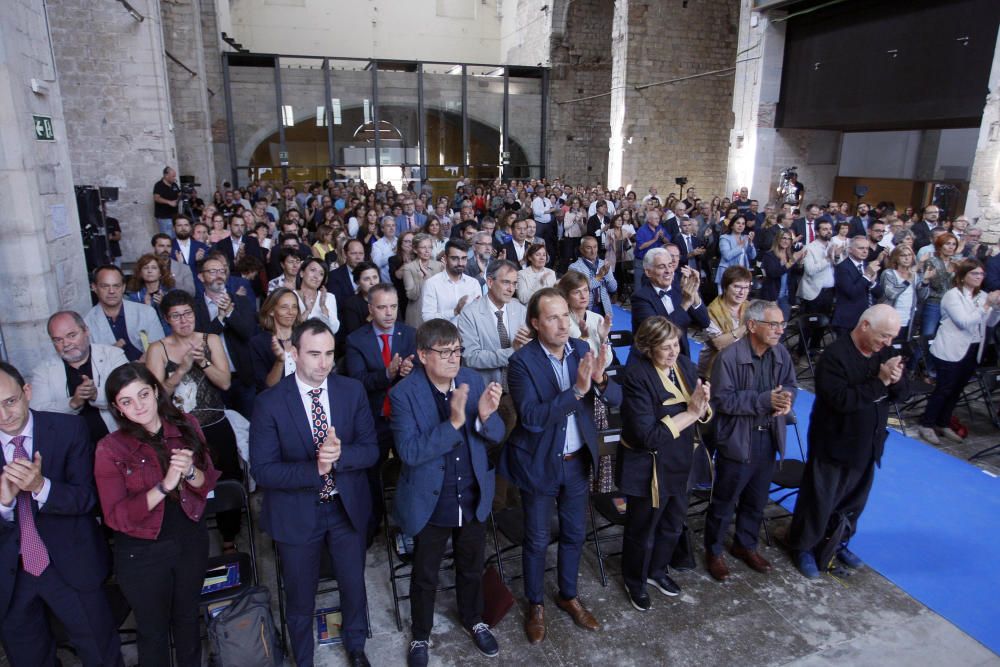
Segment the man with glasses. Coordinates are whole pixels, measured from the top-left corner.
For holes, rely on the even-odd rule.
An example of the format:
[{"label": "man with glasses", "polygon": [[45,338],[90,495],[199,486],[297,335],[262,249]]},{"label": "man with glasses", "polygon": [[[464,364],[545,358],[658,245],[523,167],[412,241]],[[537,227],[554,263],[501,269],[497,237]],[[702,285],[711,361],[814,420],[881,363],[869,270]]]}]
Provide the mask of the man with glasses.
[{"label": "man with glasses", "polygon": [[49,359],[36,366],[31,373],[35,409],[66,414],[77,414],[85,419],[93,445],[108,433],[117,430],[115,419],[110,413],[104,390],[104,382],[112,370],[129,362],[119,347],[91,343],[89,331],[82,317],[74,311],[59,311],[48,318],[47,329],[58,359]]},{"label": "man with glasses", "polygon": [[454,324],[465,306],[482,295],[482,289],[478,280],[466,274],[469,246],[464,240],[452,239],[447,242],[445,252],[445,270],[432,276],[425,281],[423,287],[421,306],[422,317],[425,322],[436,318],[445,319]]},{"label": "man with glasses", "polygon": [[735,509],[736,525],[730,553],[757,572],[768,573],[772,565],[757,552],[758,535],[774,469],[776,452],[783,460],[785,448],[786,417],[791,411],[797,389],[794,364],[787,349],[779,343],[786,325],[782,311],[774,301],[754,300],[747,309],[745,319],[747,335],[722,350],[716,358],[711,375],[712,399],[717,432],[716,475],[704,530],[707,569],[713,578],[721,582],[731,576],[723,552],[728,526]]},{"label": "man with glasses", "polygon": [[492,507],[495,478],[486,453],[489,447],[502,439],[505,427],[497,412],[503,388],[497,381],[486,383],[473,370],[462,368],[463,342],[455,325],[440,318],[424,322],[415,335],[420,365],[396,385],[390,395],[395,446],[403,465],[393,507],[403,534],[416,536],[410,591],[412,637],[407,662],[410,667],[425,667],[428,663],[428,651],[439,572],[450,539],[454,556],[458,617],[478,650],[486,656],[496,656],[500,648],[483,618],[482,576],[486,536],[486,521]]},{"label": "man with glasses", "polygon": [[93,514],[97,501],[93,471],[94,448],[82,419],[72,416],[28,409],[34,393],[15,367],[0,361],[0,438],[4,465],[0,480],[0,566],[5,574],[0,581],[0,638],[9,663],[15,667],[56,664],[56,642],[49,629],[48,615],[59,619],[79,660],[87,667],[123,665],[118,635],[103,587],[110,569],[107,546]]},{"label": "man with glasses", "polygon": [[83,318],[90,332],[92,342],[121,348],[129,361],[140,360],[149,344],[161,339],[165,336],[159,317],[151,306],[124,299],[125,280],[122,270],[114,265],[105,265],[96,268],[92,274],[91,289],[97,294],[98,302]]},{"label": "man with glasses", "polygon": [[481,285],[485,285],[487,271],[494,255],[492,232],[484,230],[476,233],[473,239],[472,257],[468,263],[465,273],[470,276],[477,279]]},{"label": "man with glasses", "polygon": [[249,341],[256,332],[256,314],[251,297],[228,291],[226,286],[229,272],[226,259],[221,253],[213,253],[199,264],[199,277],[204,287],[202,298],[195,300],[196,332],[217,334],[222,340],[226,355],[224,362],[234,378],[224,398],[227,406],[239,412],[247,419],[251,418],[256,391],[256,386]]}]

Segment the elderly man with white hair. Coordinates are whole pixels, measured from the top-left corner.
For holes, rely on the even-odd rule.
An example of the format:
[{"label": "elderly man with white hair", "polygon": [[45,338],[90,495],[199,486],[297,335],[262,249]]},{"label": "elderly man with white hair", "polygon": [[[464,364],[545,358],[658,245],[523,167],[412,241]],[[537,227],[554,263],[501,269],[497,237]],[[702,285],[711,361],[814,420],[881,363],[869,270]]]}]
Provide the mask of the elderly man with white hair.
[{"label": "elderly man with white hair", "polygon": [[900,317],[892,306],[880,303],[865,310],[852,331],[826,348],[816,367],[815,384],[816,395],[809,420],[807,461],[788,537],[795,564],[804,576],[813,580],[832,563],[816,560],[820,554],[831,553],[845,566],[855,569],[863,565],[861,559],[847,548],[848,541],[855,532],[873,482],[875,466],[880,463],[888,433],[886,425],[892,402],[904,400],[909,394],[903,359],[891,344],[900,331]]}]

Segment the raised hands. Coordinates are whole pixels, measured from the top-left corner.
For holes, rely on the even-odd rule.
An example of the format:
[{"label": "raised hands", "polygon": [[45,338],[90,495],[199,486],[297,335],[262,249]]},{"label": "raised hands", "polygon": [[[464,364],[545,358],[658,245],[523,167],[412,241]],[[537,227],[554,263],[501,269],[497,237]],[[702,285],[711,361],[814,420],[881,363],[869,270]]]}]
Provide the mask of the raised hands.
[{"label": "raised hands", "polygon": [[334,426],[330,426],[327,437],[321,445],[317,453],[317,466],[320,475],[325,475],[330,473],[334,464],[339,460],[341,453],[341,440],[337,437]]}]

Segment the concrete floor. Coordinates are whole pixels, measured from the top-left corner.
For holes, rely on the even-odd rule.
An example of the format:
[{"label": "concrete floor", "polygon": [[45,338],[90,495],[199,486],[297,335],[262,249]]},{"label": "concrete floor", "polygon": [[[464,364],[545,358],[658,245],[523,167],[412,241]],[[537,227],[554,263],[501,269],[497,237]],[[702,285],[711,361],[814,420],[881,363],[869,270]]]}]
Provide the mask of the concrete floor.
[{"label": "concrete floor", "polygon": [[[438,594],[438,612],[431,650],[431,665],[612,665],[616,667],[658,665],[694,666],[779,665],[810,667],[849,665],[961,666],[1000,665],[999,657],[868,567],[843,580],[828,575],[811,582],[799,575],[782,549],[761,544],[761,552],[777,566],[770,576],[759,575],[728,556],[733,575],[724,585],[713,581],[703,569],[703,555],[698,552],[698,570],[672,574],[683,590],[680,597],[668,598],[651,589],[653,608],[645,614],[632,610],[623,591],[617,556],[607,559],[609,586],[601,587],[593,548],[586,549],[580,577],[580,596],[603,625],[596,634],[579,629],[553,604],[548,604],[548,637],[538,646],[529,646],[523,634],[522,588],[518,580],[511,586],[518,603],[495,630],[502,651],[498,659],[481,657],[457,622],[453,591]],[[366,574],[373,634],[366,650],[373,665],[404,665],[408,647],[408,602],[402,605],[404,632],[396,631],[384,540],[380,538],[370,550]],[[964,407],[957,413],[974,434],[965,443],[941,448],[961,459],[996,441],[997,431],[978,402],[971,421]],[[276,592],[270,538],[260,533],[257,537],[262,582]],[[321,646],[316,651],[316,665],[325,666],[347,664],[340,646]],[[999,453],[975,464],[992,474],[1000,474]],[[787,517],[770,522],[778,542],[788,525]],[[911,437],[917,412],[904,415]],[[127,665],[135,664],[134,647],[125,647]],[[554,571],[546,579],[548,591],[554,595]],[[702,525],[700,515],[689,521],[695,531]],[[71,656],[64,655],[63,665],[76,664]],[[330,598],[320,598],[317,606],[331,604]],[[781,509],[771,505],[769,514],[781,514]],[[520,563],[508,566],[516,575]],[[613,542],[606,549],[618,550]]]}]

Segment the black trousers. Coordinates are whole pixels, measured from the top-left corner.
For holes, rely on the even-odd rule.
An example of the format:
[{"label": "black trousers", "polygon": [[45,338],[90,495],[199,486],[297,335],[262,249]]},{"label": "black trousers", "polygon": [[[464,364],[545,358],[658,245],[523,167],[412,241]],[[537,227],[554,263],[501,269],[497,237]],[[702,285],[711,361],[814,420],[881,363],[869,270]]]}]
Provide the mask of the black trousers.
[{"label": "black trousers", "polygon": [[716,461],[716,478],[713,486],[711,500],[705,520],[704,541],[706,552],[717,556],[723,552],[726,535],[730,521],[735,510],[736,517],[734,544],[750,550],[756,549],[764,508],[768,501],[768,493],[774,469],[776,449],[769,432],[752,430],[751,435],[751,447],[750,462],[745,463],[728,459],[720,455]]},{"label": "black trousers", "polygon": [[[834,296],[834,288],[823,288],[814,300],[809,300],[801,299],[801,312],[807,314],[819,314],[830,315],[833,306]],[[814,349],[820,346],[822,335],[822,329],[807,326],[806,330],[809,348]],[[804,353],[804,343],[800,342],[800,352]]]},{"label": "black trousers", "polygon": [[964,388],[974,373],[977,365],[978,345],[970,345],[963,358],[956,362],[948,362],[935,357],[934,365],[937,370],[937,381],[933,391],[929,397],[923,414],[920,420],[920,426],[945,428],[949,426],[953,411],[961,396]]},{"label": "black trousers", "polygon": [[201,663],[201,644],[198,606],[208,560],[208,534],[203,522],[184,534],[183,539],[169,539],[140,542],[136,540],[119,540],[115,546],[115,574],[122,591],[135,613],[139,663],[144,667],[167,667],[169,663],[169,645],[168,630],[172,630],[175,647],[176,666],[181,667],[199,667]]},{"label": "black trousers", "polygon": [[440,568],[449,538],[452,542],[456,574],[456,593],[460,623],[468,630],[482,621],[483,607],[482,580],[486,534],[485,523],[473,520],[458,527],[441,527],[428,524],[415,537],[415,550],[413,556],[410,595],[412,636],[414,640],[428,640],[433,626],[434,608]]},{"label": "black trousers", "polygon": [[681,495],[671,494],[661,499],[659,508],[652,508],[652,497],[627,496],[626,520],[622,542],[622,571],[625,584],[628,590],[633,593],[645,591],[647,577],[665,575],[678,540],[682,532],[688,506],[688,496],[682,491]]},{"label": "black trousers", "polygon": [[867,502],[874,476],[874,462],[870,463],[863,469],[853,469],[810,456],[807,462],[788,535],[789,546],[794,551],[814,551],[836,527],[838,514],[850,517],[851,528],[842,540],[846,543],[857,529],[857,524]]},{"label": "black trousers", "polygon": [[[209,426],[202,426],[213,465],[221,474],[221,479],[229,479],[243,482],[243,474],[238,451],[235,434],[228,420],[224,418]],[[217,517],[219,531],[224,542],[233,542],[240,531],[242,515],[241,510],[231,510],[224,512],[220,512]]]}]

